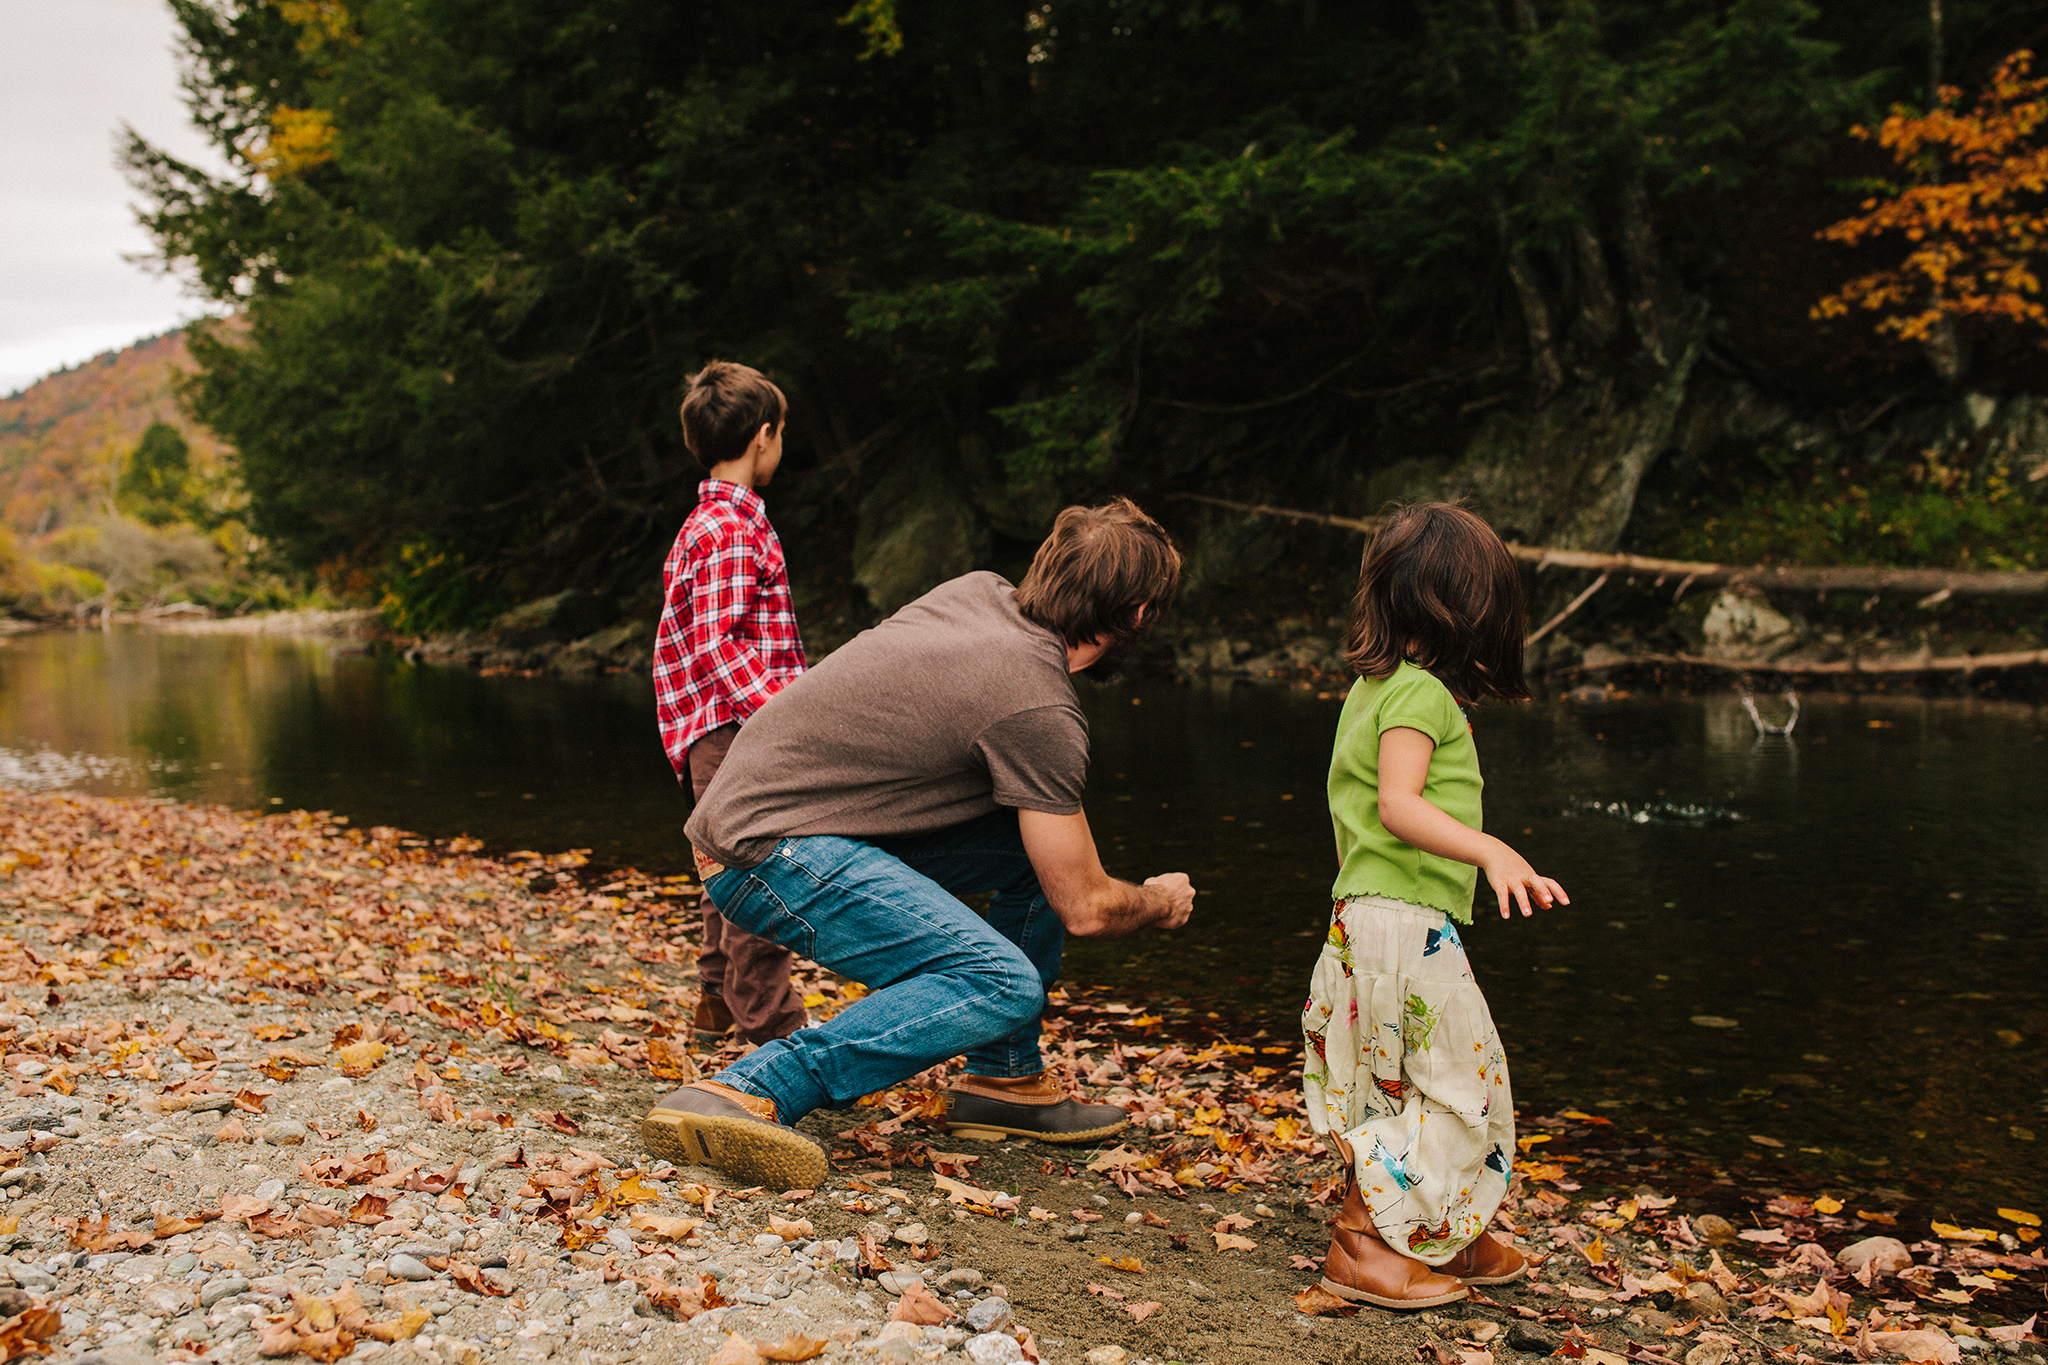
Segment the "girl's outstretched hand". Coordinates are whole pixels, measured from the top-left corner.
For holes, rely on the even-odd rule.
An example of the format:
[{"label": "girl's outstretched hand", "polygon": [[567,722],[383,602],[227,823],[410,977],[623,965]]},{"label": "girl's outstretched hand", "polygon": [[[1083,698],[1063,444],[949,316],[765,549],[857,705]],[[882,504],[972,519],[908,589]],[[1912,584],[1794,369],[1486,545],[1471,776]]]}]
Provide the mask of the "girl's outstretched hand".
[{"label": "girl's outstretched hand", "polygon": [[1510,899],[1519,906],[1522,916],[1533,915],[1532,901],[1546,910],[1558,903],[1570,905],[1569,897],[1558,882],[1538,874],[1522,856],[1503,842],[1496,841],[1497,851],[1480,865],[1499,901],[1501,915],[1505,920],[1511,917]]}]

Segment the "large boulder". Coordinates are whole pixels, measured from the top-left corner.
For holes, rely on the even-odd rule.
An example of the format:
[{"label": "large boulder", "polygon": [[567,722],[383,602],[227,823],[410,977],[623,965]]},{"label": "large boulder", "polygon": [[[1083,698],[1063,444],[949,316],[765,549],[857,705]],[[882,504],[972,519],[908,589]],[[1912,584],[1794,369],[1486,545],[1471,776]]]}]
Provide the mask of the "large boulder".
[{"label": "large boulder", "polygon": [[485,632],[492,642],[504,648],[518,650],[563,643],[589,635],[605,625],[610,617],[598,599],[578,589],[574,588],[512,608],[493,619]]},{"label": "large boulder", "polygon": [[877,614],[887,616],[940,583],[969,571],[982,561],[988,549],[989,536],[947,462],[933,452],[917,452],[898,462],[860,501],[853,557],[854,576]]}]

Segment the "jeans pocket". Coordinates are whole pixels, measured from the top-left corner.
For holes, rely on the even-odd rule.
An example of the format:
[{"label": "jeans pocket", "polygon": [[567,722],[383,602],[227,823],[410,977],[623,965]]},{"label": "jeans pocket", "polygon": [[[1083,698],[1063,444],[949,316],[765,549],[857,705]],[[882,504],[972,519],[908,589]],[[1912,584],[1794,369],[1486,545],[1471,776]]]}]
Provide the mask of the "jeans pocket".
[{"label": "jeans pocket", "polygon": [[759,869],[744,871],[728,870],[705,882],[705,889],[727,922],[749,934],[778,943],[805,958],[815,958],[815,931],[810,923],[792,911],[759,874]]}]

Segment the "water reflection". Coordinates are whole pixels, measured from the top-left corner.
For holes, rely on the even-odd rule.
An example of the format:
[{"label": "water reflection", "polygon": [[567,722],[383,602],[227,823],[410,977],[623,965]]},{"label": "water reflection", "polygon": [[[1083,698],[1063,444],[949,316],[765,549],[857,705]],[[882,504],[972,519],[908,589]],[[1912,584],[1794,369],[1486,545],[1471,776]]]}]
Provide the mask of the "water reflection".
[{"label": "water reflection", "polygon": [[[1490,824],[1571,889],[1574,905],[1509,925],[1484,914],[1467,938],[1511,1052],[1519,1098],[1545,1109],[1573,1105],[1719,1151],[1728,1162],[1779,1154],[1832,1169],[1845,1188],[1932,1187],[1959,1201],[2041,1199],[2037,1136],[2048,1133],[2043,897],[2048,884],[2048,719],[2016,702],[1809,697],[1793,737],[1761,737],[1737,697],[1647,698],[1480,709],[1476,717]],[[375,822],[535,848],[591,847],[600,861],[678,869],[685,804],[656,742],[646,681],[490,678],[376,657],[336,657],[318,643],[114,631],[21,636],[0,650],[0,781],[255,806],[316,806]],[[1267,687],[1149,684],[1086,690],[1095,752],[1088,809],[1109,863],[1121,876],[1187,870],[1205,892],[1187,931],[1074,946],[1068,976],[1243,1021],[1288,1040],[1323,928],[1334,853],[1322,788],[1338,700]]]}]

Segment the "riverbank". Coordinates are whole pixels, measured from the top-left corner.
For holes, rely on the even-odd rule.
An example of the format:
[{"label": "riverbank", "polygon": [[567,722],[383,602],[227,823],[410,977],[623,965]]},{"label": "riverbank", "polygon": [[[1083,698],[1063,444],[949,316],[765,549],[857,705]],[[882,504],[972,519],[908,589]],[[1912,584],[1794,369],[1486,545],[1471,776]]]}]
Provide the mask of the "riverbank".
[{"label": "riverbank", "polygon": [[[1458,1362],[1560,1353],[1697,1365],[1895,1353],[1954,1361],[1963,1350],[2041,1356],[2019,1325],[2041,1305],[2044,1262],[2025,1210],[1933,1208],[1904,1188],[1816,1187],[1791,1154],[1758,1140],[1756,1162],[1741,1169],[1579,1110],[1520,1116],[1525,1154],[1501,1225],[1547,1258],[1537,1278],[1422,1317],[1328,1316],[1311,1296],[1337,1172],[1299,1117],[1297,1042],[1242,1033],[1184,1004],[1061,991],[1047,1021],[1056,1066],[1139,1116],[1126,1143],[1084,1151],[953,1142],[932,1119],[938,1073],[805,1125],[834,1148],[834,1179],[817,1192],[730,1191],[714,1173],[652,1164],[636,1144],[637,1117],[664,1090],[720,1063],[719,1040],[691,1038],[696,887],[690,879],[597,871],[580,854],[488,853],[470,839],[425,840],[303,811],[260,818],[216,807],[0,793],[0,905],[16,919],[0,952],[11,1140],[0,1139],[14,1327],[108,1359],[253,1360],[263,1348],[365,1358],[391,1349],[435,1360],[745,1361],[794,1335],[830,1359],[920,1360],[982,1342],[972,1359]],[[858,997],[861,988],[806,966],[800,985],[820,1017]],[[1845,1249],[1876,1234],[1905,1243],[1861,1282]]]}]

